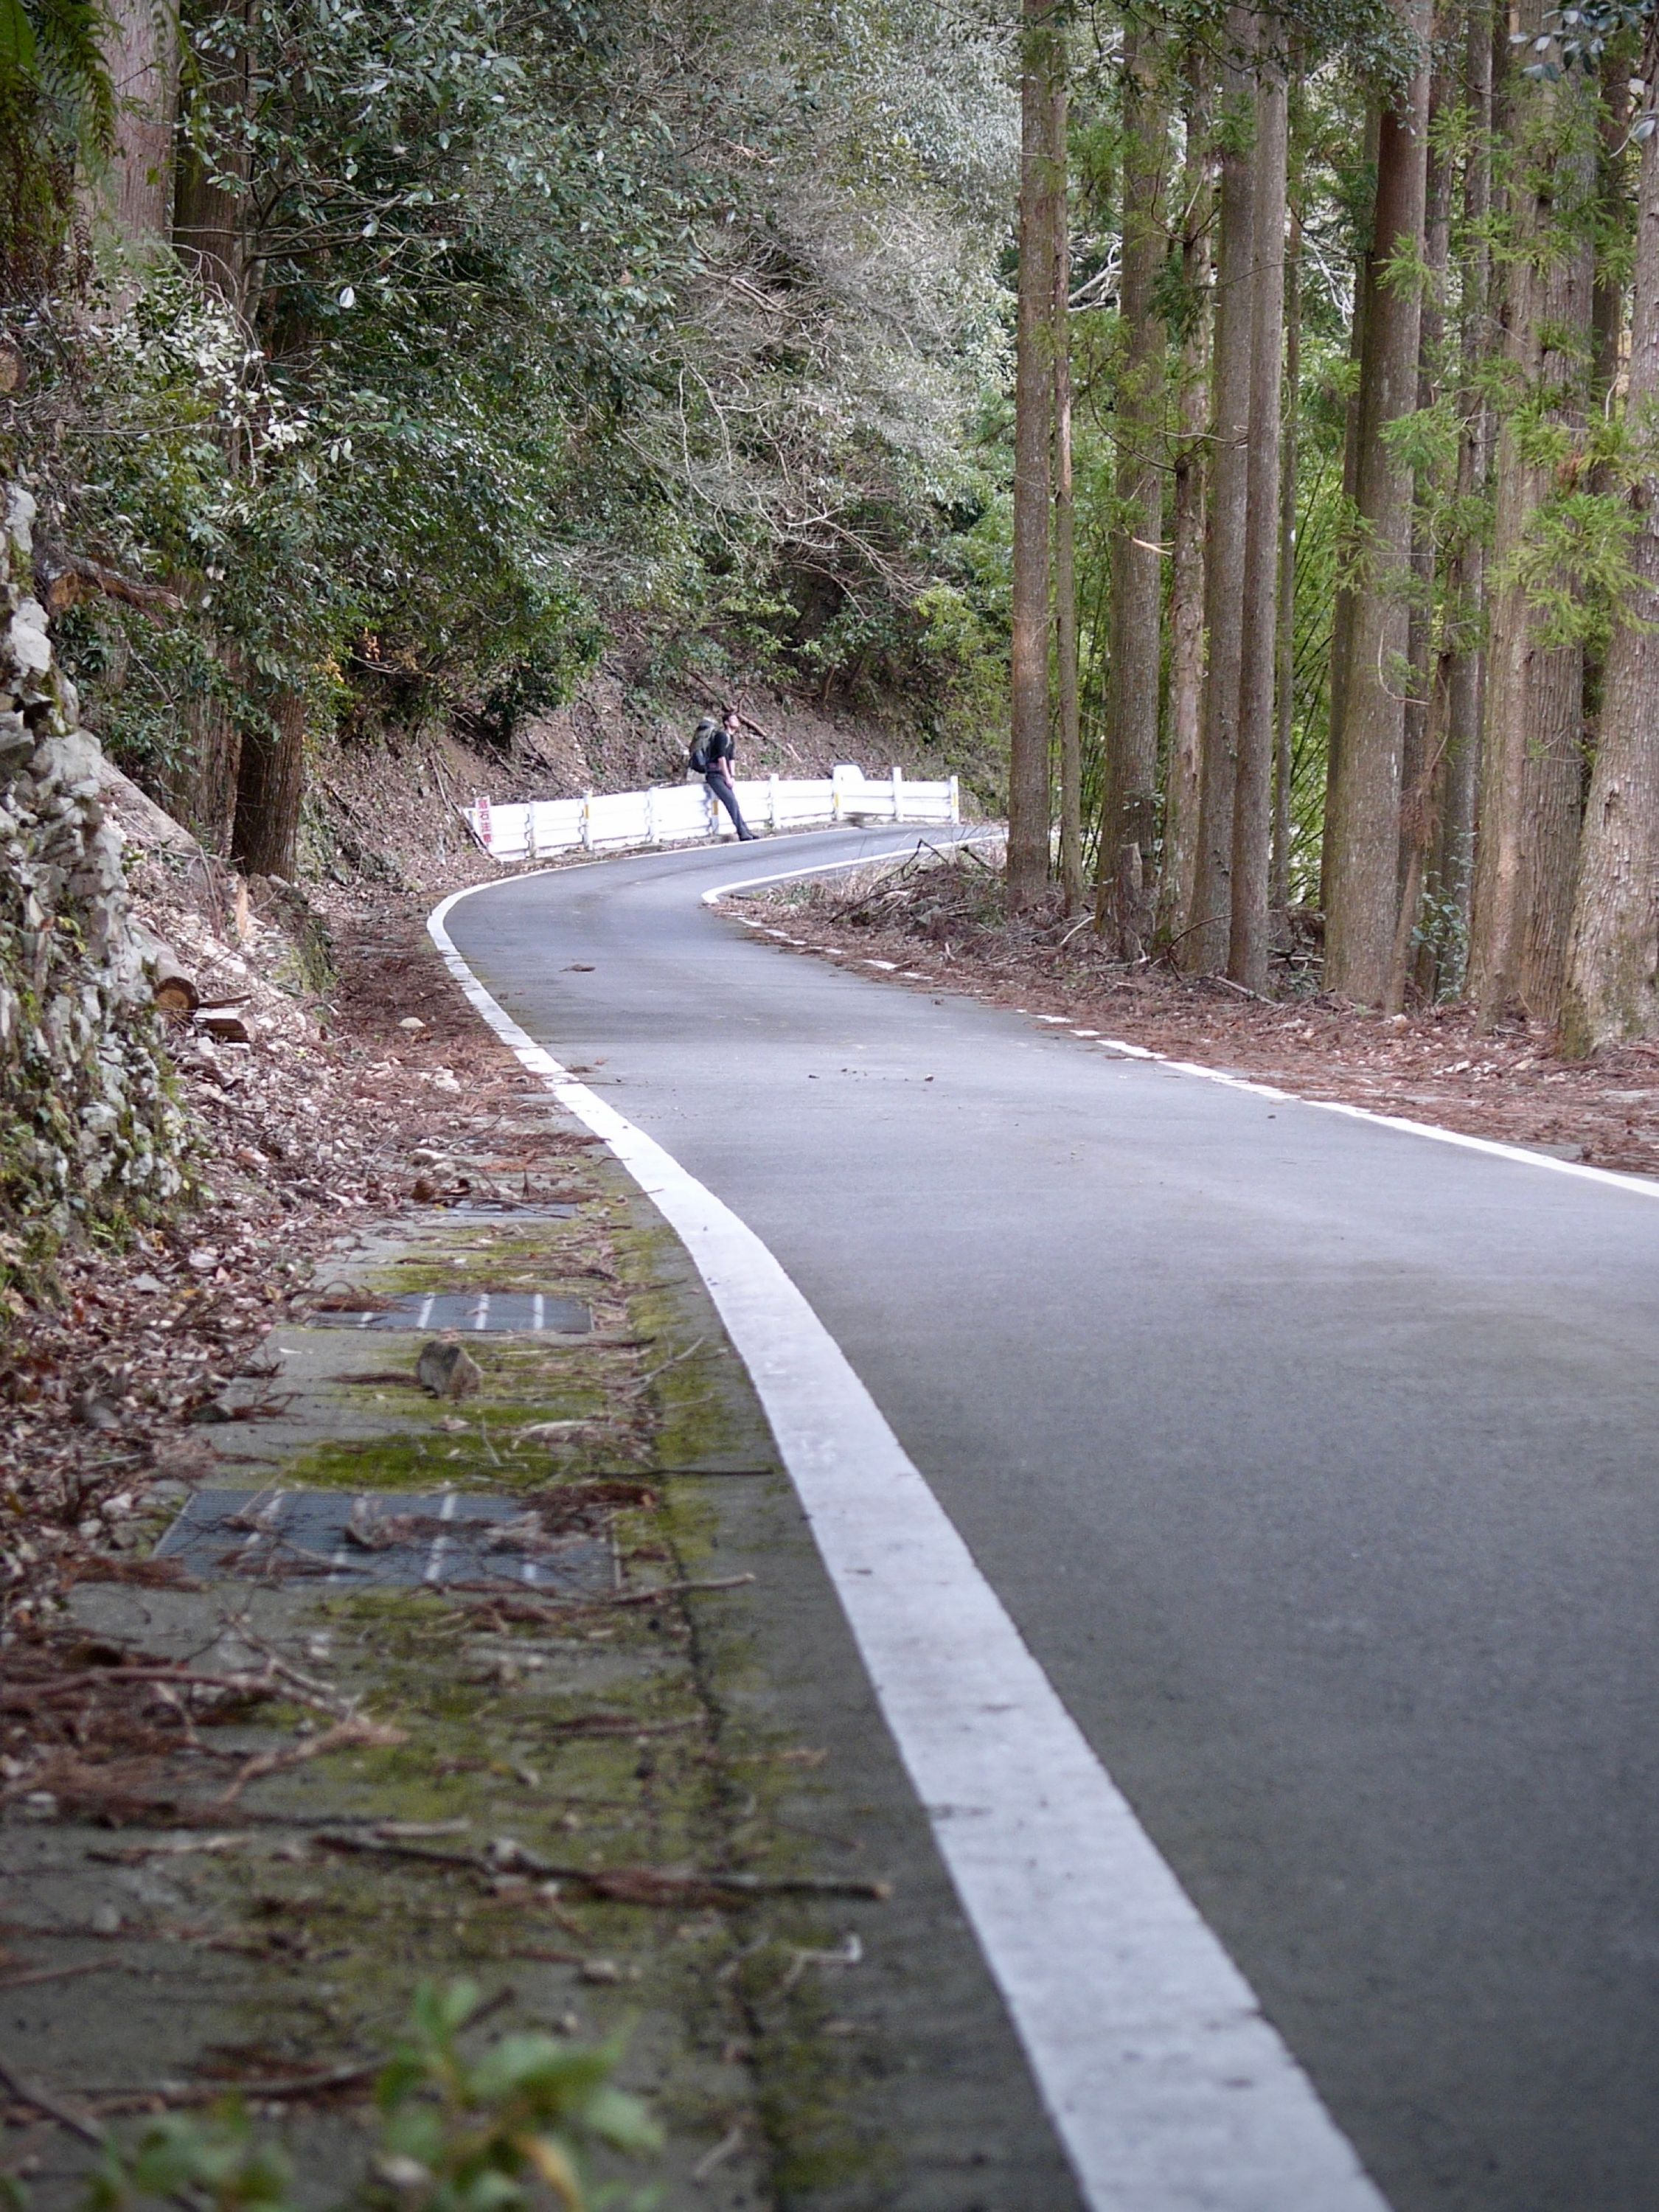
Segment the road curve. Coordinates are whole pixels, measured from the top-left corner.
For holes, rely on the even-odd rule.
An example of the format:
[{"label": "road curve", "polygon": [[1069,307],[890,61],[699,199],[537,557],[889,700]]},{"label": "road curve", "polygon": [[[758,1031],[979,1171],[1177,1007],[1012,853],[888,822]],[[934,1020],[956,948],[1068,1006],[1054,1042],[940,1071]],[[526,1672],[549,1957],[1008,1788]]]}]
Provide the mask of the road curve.
[{"label": "road curve", "polygon": [[1638,1193],[1126,1060],[1015,1013],[890,987],[781,951],[700,902],[709,886],[892,847],[891,833],[841,833],[629,860],[502,882],[453,906],[445,927],[469,968],[511,1017],[711,1189],[763,1239],[845,1352],[1097,1753],[1398,2212],[1632,2212],[1659,2203],[1659,1201]]}]

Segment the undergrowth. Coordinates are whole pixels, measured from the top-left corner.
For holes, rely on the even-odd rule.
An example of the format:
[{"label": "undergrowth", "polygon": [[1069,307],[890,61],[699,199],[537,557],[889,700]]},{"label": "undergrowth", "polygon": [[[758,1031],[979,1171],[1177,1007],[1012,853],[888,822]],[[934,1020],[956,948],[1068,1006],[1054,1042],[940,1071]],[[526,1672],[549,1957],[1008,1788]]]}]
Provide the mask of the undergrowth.
[{"label": "undergrowth", "polygon": [[[537,2031],[502,2035],[474,2058],[462,2051],[461,2036],[480,2009],[477,1986],[465,1981],[418,1990],[407,2027],[376,2082],[380,2137],[366,2171],[333,2212],[534,2212],[550,2203],[562,2212],[593,2212],[624,2203],[643,2212],[652,2198],[606,2188],[595,2194],[585,2173],[586,2154],[596,2144],[635,2155],[658,2150],[660,2133],[641,2100],[614,2087],[621,2042],[580,2046]],[[279,2148],[256,2133],[245,2108],[234,2096],[204,2118],[177,2113],[150,2123],[131,2146],[106,2138],[87,2185],[81,2212],[133,2212],[163,2204],[188,2212],[301,2212],[291,2166]],[[25,2212],[27,2194],[15,2177],[0,2175],[9,2204]]]}]

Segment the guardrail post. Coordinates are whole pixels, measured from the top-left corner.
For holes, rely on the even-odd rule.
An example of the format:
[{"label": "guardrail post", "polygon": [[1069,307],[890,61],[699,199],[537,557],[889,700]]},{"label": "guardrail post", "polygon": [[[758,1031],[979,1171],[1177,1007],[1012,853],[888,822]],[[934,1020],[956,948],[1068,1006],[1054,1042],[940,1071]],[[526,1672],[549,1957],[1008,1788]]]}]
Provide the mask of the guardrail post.
[{"label": "guardrail post", "polygon": [[526,858],[533,861],[538,857],[537,838],[537,802],[532,801],[526,805]]},{"label": "guardrail post", "polygon": [[776,772],[772,772],[769,778],[769,795],[768,799],[769,826],[775,833],[777,830],[779,822],[778,799],[779,779]]},{"label": "guardrail post", "polygon": [[580,840],[583,849],[591,851],[592,848],[592,794],[590,791],[583,795],[580,821]]},{"label": "guardrail post", "polygon": [[647,842],[653,847],[659,842],[657,818],[656,793],[654,787],[651,787],[646,792]]},{"label": "guardrail post", "polygon": [[901,769],[896,764],[890,770],[892,792],[893,817],[896,823],[902,820],[902,777]]},{"label": "guardrail post", "polygon": [[959,793],[959,780],[954,774],[949,780],[949,820],[953,824],[958,824],[961,819]]}]

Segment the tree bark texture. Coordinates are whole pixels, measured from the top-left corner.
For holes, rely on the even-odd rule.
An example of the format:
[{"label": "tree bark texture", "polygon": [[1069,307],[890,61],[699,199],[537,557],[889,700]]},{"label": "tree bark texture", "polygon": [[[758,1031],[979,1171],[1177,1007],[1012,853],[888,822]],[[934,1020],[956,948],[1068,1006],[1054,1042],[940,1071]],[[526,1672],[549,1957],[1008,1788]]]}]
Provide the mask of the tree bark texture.
[{"label": "tree bark texture", "polygon": [[1585,820],[1561,1024],[1562,1048],[1575,1056],[1659,1029],[1659,457],[1655,454],[1655,417],[1659,415],[1659,134],[1642,146],[1637,198],[1637,239],[1626,411],[1647,449],[1648,471],[1632,489],[1630,505],[1640,527],[1628,550],[1638,586],[1609,642],[1604,675],[1604,708]]},{"label": "tree bark texture", "polygon": [[1298,425],[1301,347],[1301,163],[1297,149],[1300,134],[1291,118],[1291,209],[1285,252],[1284,374],[1286,397],[1282,417],[1276,623],[1273,845],[1269,894],[1270,932],[1281,937],[1288,927],[1290,852],[1292,836],[1291,797],[1294,725],[1295,576],[1299,466]]},{"label": "tree bark texture", "polygon": [[[1467,523],[1449,562],[1446,622],[1450,655],[1447,673],[1447,736],[1436,878],[1438,894],[1455,926],[1454,969],[1439,969],[1432,980],[1438,988],[1463,988],[1474,862],[1476,805],[1486,671],[1486,546],[1480,529]],[[1491,200],[1493,98],[1493,24],[1486,0],[1470,0],[1466,65],[1472,137],[1463,182],[1463,252],[1461,257],[1460,342],[1460,412],[1464,426],[1459,447],[1457,497],[1465,516],[1488,491],[1492,459],[1492,409],[1480,376],[1490,350],[1491,245],[1487,232]]]},{"label": "tree bark texture", "polygon": [[[1626,304],[1626,252],[1630,244],[1632,216],[1628,158],[1632,123],[1629,52],[1616,46],[1602,69],[1600,88],[1597,178],[1598,218],[1591,313],[1591,356],[1589,406],[1592,418],[1602,419],[1611,410],[1620,378]],[[1583,675],[1583,741],[1587,757],[1593,759],[1597,746],[1605,679],[1604,657],[1598,639],[1586,640]],[[1613,470],[1604,462],[1591,471],[1591,489],[1603,498],[1618,494]]]},{"label": "tree bark texture", "polygon": [[268,693],[263,702],[268,720],[250,722],[244,732],[240,750],[231,855],[246,873],[290,878],[295,874],[297,837],[305,781],[306,702],[303,693],[284,687]]},{"label": "tree bark texture", "polygon": [[[1325,805],[1322,811],[1319,901],[1322,911],[1328,909],[1335,785],[1351,662],[1354,592],[1340,572],[1334,595],[1328,679]],[[1357,500],[1361,412],[1360,383],[1365,356],[1365,314],[1370,292],[1374,242],[1369,236],[1357,246],[1354,276],[1354,301],[1349,332],[1349,362],[1355,378],[1345,407],[1342,495],[1345,512],[1352,514]],[[1368,106],[1366,124],[1366,166],[1375,179],[1381,126],[1381,108],[1374,102]]]},{"label": "tree bark texture", "polygon": [[167,239],[172,198],[173,144],[179,77],[179,31],[174,10],[153,0],[110,0],[104,48],[117,104],[116,137],[112,177],[114,211],[119,228],[135,243]]},{"label": "tree bark texture", "polygon": [[[1547,645],[1544,615],[1516,572],[1559,482],[1553,461],[1528,459],[1524,441],[1540,412],[1547,426],[1583,432],[1588,379],[1593,264],[1589,232],[1595,192],[1595,124],[1593,94],[1582,79],[1547,85],[1510,70],[1507,137],[1512,166],[1507,194],[1502,350],[1512,399],[1498,430],[1496,457],[1492,596],[1471,937],[1470,988],[1488,1022],[1517,1012],[1553,1022],[1560,1010],[1580,827],[1583,775],[1583,648],[1577,644]],[[1529,0],[1520,28],[1534,33],[1541,19],[1537,0]]]},{"label": "tree bark texture", "polygon": [[1255,17],[1235,7],[1229,11],[1221,80],[1224,135],[1220,163],[1212,381],[1212,456],[1206,546],[1205,609],[1207,649],[1203,714],[1199,848],[1193,921],[1178,950],[1182,965],[1191,972],[1218,973],[1227,965],[1231,921],[1232,842],[1249,497],[1248,446],[1253,338],[1252,281],[1255,259],[1255,163],[1243,118],[1252,112],[1256,29]]},{"label": "tree bark texture", "polygon": [[1288,138],[1287,95],[1282,59],[1271,50],[1282,32],[1274,19],[1267,18],[1255,103],[1251,369],[1247,454],[1247,515],[1231,862],[1231,905],[1228,974],[1248,988],[1265,993],[1268,969],[1272,782],[1275,737],[1275,678],[1278,659],[1277,584],[1279,566],[1281,422]]},{"label": "tree bark texture", "polygon": [[1024,0],[1016,366],[1011,659],[1012,714],[1006,902],[1011,914],[1027,910],[1043,896],[1048,878],[1050,832],[1049,687],[1051,443],[1054,393],[1052,350],[1056,180],[1050,151],[1054,82],[1060,61],[1054,0]]},{"label": "tree bark texture", "polygon": [[[1436,593],[1437,550],[1431,503],[1450,495],[1455,483],[1455,465],[1447,480],[1437,482],[1430,471],[1418,485],[1411,554],[1413,584],[1407,628],[1408,687],[1405,709],[1401,816],[1395,936],[1385,1004],[1391,1012],[1402,1010],[1416,956],[1414,943],[1431,855],[1437,844],[1445,738],[1445,668],[1437,629]],[[1449,26],[1437,10],[1429,108],[1430,153],[1425,215],[1425,288],[1420,323],[1418,407],[1429,410],[1439,398],[1443,375],[1455,157],[1437,125],[1455,94],[1448,65]]]},{"label": "tree bark texture", "polygon": [[202,690],[187,697],[184,713],[185,745],[167,786],[173,811],[179,812],[209,850],[222,855],[229,852],[236,811],[243,728],[229,702],[217,691]]},{"label": "tree bark texture", "polygon": [[1163,44],[1129,20],[1126,27],[1122,70],[1123,139],[1122,258],[1118,305],[1122,342],[1115,406],[1117,514],[1112,544],[1112,640],[1106,699],[1106,769],[1099,851],[1096,921],[1110,948],[1121,957],[1138,958],[1151,932],[1155,903],[1152,872],[1158,824],[1158,762],[1161,663],[1165,330],[1157,306],[1157,281],[1164,251],[1170,113],[1162,85]]},{"label": "tree bark texture", "polygon": [[1073,384],[1070,325],[1070,209],[1066,181],[1067,167],[1067,89],[1065,69],[1057,73],[1050,112],[1050,159],[1057,167],[1059,182],[1054,196],[1054,289],[1053,310],[1054,510],[1054,532],[1055,660],[1060,731],[1060,872],[1065,911],[1071,915],[1083,906],[1082,776],[1073,417]]},{"label": "tree bark texture", "polygon": [[1174,454],[1170,623],[1170,738],[1166,777],[1162,892],[1164,935],[1179,951],[1194,915],[1200,811],[1202,705],[1205,659],[1204,592],[1210,297],[1211,149],[1207,71],[1197,42],[1188,48],[1185,101],[1185,148],[1182,175],[1182,271],[1186,313],[1179,358],[1178,440]]},{"label": "tree bark texture", "polygon": [[1416,269],[1422,256],[1426,181],[1429,77],[1426,10],[1415,0],[1407,11],[1407,26],[1423,43],[1423,55],[1397,109],[1383,112],[1379,127],[1374,245],[1367,274],[1355,482],[1355,508],[1358,534],[1340,725],[1334,738],[1325,976],[1328,989],[1364,1003],[1379,1005],[1386,995],[1395,936],[1413,480],[1389,443],[1388,427],[1416,407],[1422,299],[1419,283],[1390,268]]},{"label": "tree bark texture", "polygon": [[252,267],[248,253],[246,188],[251,174],[250,155],[233,119],[246,115],[251,95],[246,47],[238,50],[198,51],[196,58],[203,76],[201,95],[205,107],[227,130],[229,143],[216,147],[207,160],[186,135],[180,134],[177,148],[173,195],[173,235],[175,249],[187,265],[245,322],[252,319]]}]

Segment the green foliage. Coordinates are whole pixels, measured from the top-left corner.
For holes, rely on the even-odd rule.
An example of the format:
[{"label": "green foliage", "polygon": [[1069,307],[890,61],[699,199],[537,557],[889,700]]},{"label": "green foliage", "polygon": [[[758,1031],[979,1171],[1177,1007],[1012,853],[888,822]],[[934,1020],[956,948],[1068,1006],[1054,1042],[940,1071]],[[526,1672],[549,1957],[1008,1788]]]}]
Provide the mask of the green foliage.
[{"label": "green foliage", "polygon": [[[613,2086],[621,2045],[582,2046],[533,2032],[500,2038],[476,2058],[465,2055],[461,2038],[479,2002],[477,1986],[461,1982],[418,1990],[407,2028],[376,2086],[382,2133],[368,2172],[336,2212],[527,2212],[550,2201],[563,2212],[581,2212],[602,2201],[587,2192],[583,2154],[593,2143],[635,2155],[659,2149],[661,2134],[641,2102]],[[214,2212],[300,2212],[292,2171],[278,2149],[255,2136],[245,2112],[233,2098],[204,2120],[177,2114],[149,2124],[131,2148],[106,2143],[88,2183],[82,2212],[139,2212],[145,2206],[173,2203]]]},{"label": "green foliage", "polygon": [[179,591],[191,611],[173,632],[106,603],[76,611],[63,641],[97,723],[126,764],[167,782],[212,694],[246,724],[272,684],[301,690],[349,732],[453,720],[502,741],[520,718],[568,696],[617,620],[728,632],[779,671],[818,683],[924,680],[915,597],[953,556],[957,513],[981,496],[971,420],[1006,358],[1005,299],[994,272],[1014,149],[1006,30],[964,0],[945,14],[917,0],[800,1],[764,14],[697,7],[672,25],[637,0],[187,0],[181,136],[194,177],[217,190],[240,233],[246,295],[227,307],[194,259],[116,262],[89,318],[56,301],[19,325],[32,367],[21,436],[51,537]]},{"label": "green foliage", "polygon": [[115,95],[100,40],[106,17],[98,0],[0,0],[0,279],[7,296],[33,290],[49,280],[66,239],[77,168],[94,166],[110,150],[114,130]]},{"label": "green foliage", "polygon": [[1626,604],[1638,582],[1629,554],[1642,522],[1623,497],[1581,487],[1565,491],[1543,502],[1531,517],[1521,544],[1493,579],[1498,587],[1516,584],[1541,616],[1539,641],[1547,647],[1579,643],[1604,652],[1615,618],[1630,619]]}]

